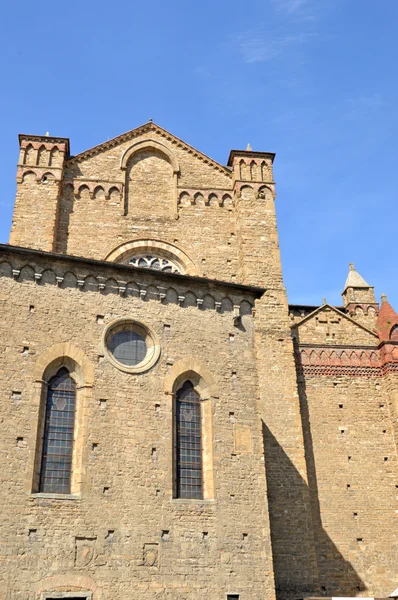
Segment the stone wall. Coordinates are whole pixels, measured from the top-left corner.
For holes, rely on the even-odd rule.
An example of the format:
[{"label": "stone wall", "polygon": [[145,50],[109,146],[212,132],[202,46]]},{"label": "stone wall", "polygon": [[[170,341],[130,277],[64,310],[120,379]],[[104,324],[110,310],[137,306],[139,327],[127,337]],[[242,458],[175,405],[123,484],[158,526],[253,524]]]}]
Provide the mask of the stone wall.
[{"label": "stone wall", "polygon": [[[2,573],[4,598],[36,598],[48,577],[55,577],[60,587],[75,576],[95,582],[94,600],[112,598],[198,598],[207,597],[225,599],[228,590],[244,598],[273,597],[273,572],[266,501],[266,487],[253,340],[253,316],[242,313],[242,328],[233,325],[233,303],[254,301],[254,296],[234,288],[231,305],[225,303],[219,310],[178,303],[149,294],[158,282],[156,273],[142,276],[148,293],[144,296],[105,287],[102,291],[92,284],[102,269],[64,261],[49,261],[37,255],[26,266],[26,256],[4,252],[0,272],[2,314],[8,314],[7,321],[1,320],[1,416],[4,432],[1,444],[3,463],[1,497],[2,525]],[[33,467],[44,364],[50,363],[65,354],[82,363],[84,394],[77,399],[85,405],[75,446],[82,455],[80,494],[62,499],[32,494]],[[212,497],[202,501],[172,499],[172,398],[169,378],[191,370],[197,372],[206,383],[202,401],[210,406],[214,485]],[[161,344],[161,358],[150,371],[137,375],[122,372],[109,362],[101,342],[105,326],[123,316],[147,323],[156,332]],[[191,284],[191,293],[204,297],[209,290],[205,284]],[[121,273],[107,267],[101,274],[116,282]],[[175,281],[178,296],[189,296],[185,284]],[[76,280],[87,282],[79,287],[69,275],[77,270]]]}]

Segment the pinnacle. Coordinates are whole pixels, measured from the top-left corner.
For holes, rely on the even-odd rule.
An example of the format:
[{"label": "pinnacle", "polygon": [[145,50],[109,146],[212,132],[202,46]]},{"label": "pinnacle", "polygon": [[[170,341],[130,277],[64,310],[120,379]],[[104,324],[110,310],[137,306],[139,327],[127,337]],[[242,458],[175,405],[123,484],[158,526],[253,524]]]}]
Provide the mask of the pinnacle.
[{"label": "pinnacle", "polygon": [[369,288],[371,287],[356,270],[352,261],[349,265],[349,271],[348,276],[345,283],[344,292],[348,287],[355,288]]}]

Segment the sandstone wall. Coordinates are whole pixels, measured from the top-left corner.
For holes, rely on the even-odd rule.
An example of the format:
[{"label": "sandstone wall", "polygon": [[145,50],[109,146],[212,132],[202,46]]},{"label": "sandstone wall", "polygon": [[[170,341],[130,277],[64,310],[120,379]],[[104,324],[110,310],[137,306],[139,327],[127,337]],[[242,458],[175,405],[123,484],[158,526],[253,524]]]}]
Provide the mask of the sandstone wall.
[{"label": "sandstone wall", "polygon": [[[56,586],[56,590],[94,590],[93,600],[120,598],[208,598],[224,600],[227,592],[239,593],[243,599],[273,598],[273,573],[266,499],[266,488],[253,340],[253,319],[246,309],[255,297],[235,289],[213,289],[212,294],[221,294],[219,311],[207,299],[200,309],[192,299],[211,293],[207,285],[175,282],[176,296],[169,290],[162,302],[154,284],[164,285],[165,276],[157,281],[157,274],[141,276],[139,288],[148,294],[141,294],[128,283],[124,297],[119,292],[121,272],[62,261],[48,261],[38,256],[26,266],[27,256],[8,255],[5,249],[0,267],[0,297],[2,318],[0,335],[1,419],[4,434],[0,446],[2,461],[1,512],[1,578],[3,598],[36,600],[40,591]],[[85,370],[94,370],[94,383],[84,391],[85,408],[76,443],[82,455],[81,493],[62,499],[32,493],[33,462],[38,424],[43,355],[50,361],[53,346],[62,343],[66,355],[75,347],[85,355]],[[209,391],[203,402],[210,403],[211,433],[214,486],[213,497],[202,501],[172,499],[172,398],[165,382],[181,362],[188,368],[200,370]],[[132,375],[116,369],[105,356],[101,341],[105,326],[120,317],[134,318],[151,326],[161,341],[161,356],[158,363],[147,373]],[[233,326],[233,306],[244,300],[241,329]],[[98,285],[106,277],[103,289]],[[178,296],[185,298],[180,306]]]}]

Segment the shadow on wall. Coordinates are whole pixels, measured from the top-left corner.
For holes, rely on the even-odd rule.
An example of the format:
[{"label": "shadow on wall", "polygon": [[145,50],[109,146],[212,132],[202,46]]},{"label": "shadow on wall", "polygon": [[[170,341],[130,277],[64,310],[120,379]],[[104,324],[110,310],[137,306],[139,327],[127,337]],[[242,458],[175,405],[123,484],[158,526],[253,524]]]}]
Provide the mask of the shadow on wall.
[{"label": "shadow on wall", "polygon": [[68,249],[68,236],[69,232],[70,216],[74,209],[74,193],[73,188],[74,187],[67,185],[60,201],[56,233],[55,247],[55,251],[59,253],[66,254]]},{"label": "shadow on wall", "polygon": [[355,596],[366,588],[351,564],[342,556],[322,526],[318,495],[315,467],[305,394],[302,390],[300,397],[305,443],[305,447],[309,484],[307,484],[264,422],[263,423],[263,435],[272,549],[273,553],[276,592],[278,600],[289,600],[311,596]]}]

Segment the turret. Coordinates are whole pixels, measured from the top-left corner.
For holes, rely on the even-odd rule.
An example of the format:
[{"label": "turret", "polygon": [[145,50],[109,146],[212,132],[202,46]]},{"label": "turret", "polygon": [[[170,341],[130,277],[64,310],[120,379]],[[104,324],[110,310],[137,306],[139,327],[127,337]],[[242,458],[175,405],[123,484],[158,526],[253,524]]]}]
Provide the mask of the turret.
[{"label": "turret", "polygon": [[55,244],[55,235],[58,212],[58,201],[62,183],[64,163],[65,159],[69,154],[69,139],[52,137],[47,134],[43,136],[23,135],[22,133],[19,137],[20,147],[20,152],[17,170],[17,189],[10,240],[10,244],[48,251],[53,251]]},{"label": "turret", "polygon": [[232,169],[237,223],[236,223],[239,252],[239,279],[246,284],[263,285],[272,288],[282,288],[282,279],[274,202],[275,198],[275,185],[273,179],[273,168],[274,154],[265,152],[254,152],[248,144],[247,150],[232,150],[229,157],[228,164]]},{"label": "turret", "polygon": [[369,285],[355,269],[353,263],[349,263],[349,271],[342,294],[344,305],[349,315],[356,320],[370,329],[374,329],[379,307],[374,294],[374,287]]}]

